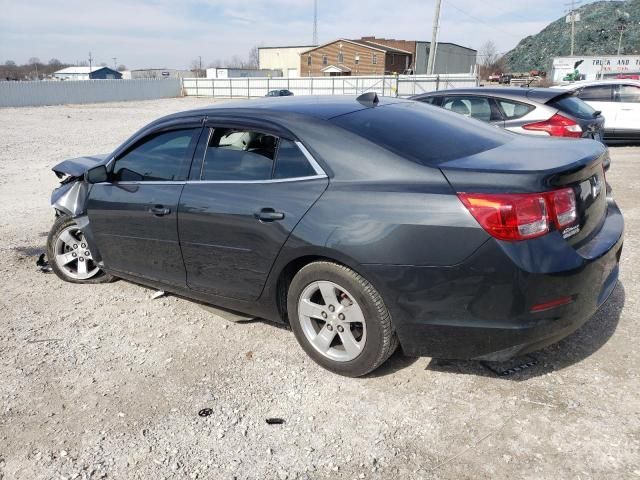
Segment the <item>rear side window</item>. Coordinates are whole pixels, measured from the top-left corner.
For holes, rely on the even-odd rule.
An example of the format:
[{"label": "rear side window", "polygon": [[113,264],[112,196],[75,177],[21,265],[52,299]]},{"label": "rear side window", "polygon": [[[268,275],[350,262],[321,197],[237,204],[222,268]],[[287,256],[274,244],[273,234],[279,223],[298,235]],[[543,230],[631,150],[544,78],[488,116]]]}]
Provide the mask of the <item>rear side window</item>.
[{"label": "rear side window", "polygon": [[317,174],[308,161],[306,157],[294,142],[286,139],[281,139],[279,143],[275,168],[273,178],[278,179],[304,177],[313,176]]},{"label": "rear side window", "polygon": [[486,97],[474,96],[455,96],[451,97],[445,97],[442,104],[442,107],[448,110],[486,122],[498,120],[497,116],[492,111],[490,100]]},{"label": "rear side window", "polygon": [[557,97],[547,104],[551,106],[576,117],[586,119],[592,118],[596,112],[596,110],[579,98],[570,94],[569,96],[565,96]]},{"label": "rear side window", "polygon": [[468,120],[461,116],[439,109],[431,108],[419,102],[402,103],[368,108],[333,118],[331,122],[391,151],[418,163],[431,166],[455,159],[471,155],[495,148],[512,140],[515,135],[495,127]]},{"label": "rear side window", "polygon": [[135,146],[115,161],[113,173],[115,181],[178,181],[185,180],[191,158],[187,158],[194,135],[200,128],[194,129],[174,130],[154,135]]},{"label": "rear side window", "polygon": [[588,101],[595,101],[612,102],[612,85],[598,85],[596,86],[589,86],[585,87],[580,91],[578,95],[580,99]]},{"label": "rear side window", "polygon": [[505,120],[512,120],[520,118],[526,115],[536,108],[531,105],[504,99],[497,99],[497,101],[504,114]]},{"label": "rear side window", "polygon": [[207,146],[203,163],[201,180],[230,180],[241,181],[270,179],[278,140],[275,136],[254,131],[229,128],[213,128]]},{"label": "rear side window", "polygon": [[618,92],[618,102],[636,103],[640,103],[640,87],[636,86],[628,85],[620,85]]},{"label": "rear side window", "polygon": [[437,97],[432,96],[430,97],[425,97],[417,99],[419,101],[423,103],[432,104],[434,104]]}]

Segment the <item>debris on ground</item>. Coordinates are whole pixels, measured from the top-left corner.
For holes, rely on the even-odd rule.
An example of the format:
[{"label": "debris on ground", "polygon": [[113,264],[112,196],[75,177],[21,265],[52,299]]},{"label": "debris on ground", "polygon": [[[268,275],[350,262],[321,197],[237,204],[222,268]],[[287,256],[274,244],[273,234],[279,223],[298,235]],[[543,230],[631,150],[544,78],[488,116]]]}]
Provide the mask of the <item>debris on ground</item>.
[{"label": "debris on ground", "polygon": [[266,423],[271,425],[280,424],[284,424],[285,422],[285,420],[281,418],[274,417],[272,418],[268,418],[266,419]]},{"label": "debris on ground", "polygon": [[152,296],[152,300],[153,300],[166,296],[166,292],[161,290],[159,290]]},{"label": "debris on ground", "polygon": [[210,416],[213,412],[214,411],[210,408],[202,408],[198,413],[199,416],[202,417],[206,417]]},{"label": "debris on ground", "polygon": [[529,355],[529,356],[517,358],[506,362],[493,362],[481,361],[480,364],[484,367],[497,375],[502,377],[511,375],[537,365],[538,361],[535,357]]},{"label": "debris on ground", "polygon": [[38,258],[37,262],[36,260],[36,265],[42,273],[48,273],[52,271],[52,267],[49,264],[46,258],[46,254],[42,253]]}]

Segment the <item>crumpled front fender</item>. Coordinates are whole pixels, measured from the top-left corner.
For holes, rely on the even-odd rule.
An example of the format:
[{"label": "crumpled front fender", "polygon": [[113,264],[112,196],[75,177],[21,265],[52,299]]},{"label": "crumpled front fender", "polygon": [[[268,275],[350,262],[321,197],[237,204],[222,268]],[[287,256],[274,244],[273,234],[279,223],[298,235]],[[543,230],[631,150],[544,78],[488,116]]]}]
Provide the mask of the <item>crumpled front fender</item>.
[{"label": "crumpled front fender", "polygon": [[51,204],[56,210],[72,217],[76,217],[86,212],[86,206],[89,190],[89,184],[82,180],[67,183],[54,190],[51,196]]}]

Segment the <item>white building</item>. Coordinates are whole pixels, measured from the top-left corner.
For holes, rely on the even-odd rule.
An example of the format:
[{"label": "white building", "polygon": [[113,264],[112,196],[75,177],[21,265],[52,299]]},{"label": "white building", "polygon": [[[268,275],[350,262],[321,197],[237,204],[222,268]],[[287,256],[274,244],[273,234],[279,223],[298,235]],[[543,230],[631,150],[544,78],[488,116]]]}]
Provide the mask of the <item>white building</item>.
[{"label": "white building", "polygon": [[73,67],[68,67],[57,71],[53,74],[56,79],[63,80],[73,80],[108,79],[121,79],[122,75],[121,73],[108,67],[100,66],[91,67],[85,66],[75,66]]},{"label": "white building", "polygon": [[552,74],[552,80],[555,82],[561,82],[568,74],[572,74],[577,70],[581,80],[593,80],[616,77],[618,75],[636,75],[640,74],[640,56],[574,56],[572,57],[557,57],[553,59]]},{"label": "white building", "polygon": [[274,69],[282,71],[282,76],[291,78],[300,76],[299,67],[300,69],[300,54],[315,47],[315,45],[309,45],[307,46],[264,47],[258,47],[259,63],[259,69]]},{"label": "white building", "polygon": [[283,75],[282,70],[264,69],[254,69],[232,68],[206,68],[206,78],[236,78],[259,77],[282,77]]}]

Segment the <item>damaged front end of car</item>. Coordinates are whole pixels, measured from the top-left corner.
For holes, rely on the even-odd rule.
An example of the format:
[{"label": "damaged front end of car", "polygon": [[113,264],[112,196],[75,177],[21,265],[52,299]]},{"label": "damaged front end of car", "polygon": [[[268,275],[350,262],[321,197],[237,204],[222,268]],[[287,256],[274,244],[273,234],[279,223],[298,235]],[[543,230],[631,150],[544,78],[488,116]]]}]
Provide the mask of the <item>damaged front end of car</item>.
[{"label": "damaged front end of car", "polygon": [[95,260],[100,263],[101,259],[93,237],[86,212],[86,205],[91,185],[87,175],[97,167],[101,167],[106,172],[104,167],[108,154],[68,159],[56,165],[52,168],[57,177],[61,179],[60,186],[51,193],[51,204],[55,211],[56,218],[63,215],[73,218],[85,237],[91,248]]}]

